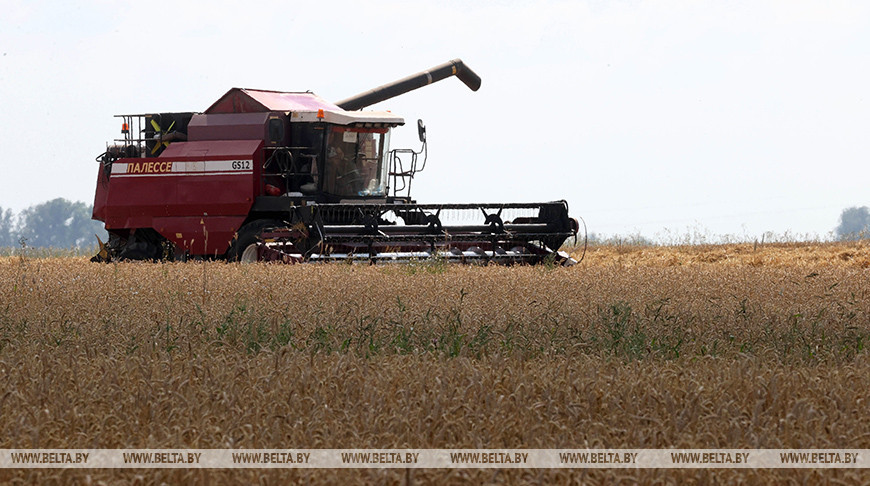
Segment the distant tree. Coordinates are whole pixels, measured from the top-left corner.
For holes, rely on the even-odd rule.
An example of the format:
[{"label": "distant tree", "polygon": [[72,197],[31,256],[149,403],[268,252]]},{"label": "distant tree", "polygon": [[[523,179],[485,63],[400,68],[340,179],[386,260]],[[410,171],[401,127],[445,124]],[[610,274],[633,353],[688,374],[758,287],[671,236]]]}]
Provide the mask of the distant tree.
[{"label": "distant tree", "polygon": [[870,209],[866,206],[861,207],[852,207],[843,210],[840,217],[840,222],[835,231],[839,240],[852,240],[870,237]]},{"label": "distant tree", "polygon": [[16,243],[21,238],[25,238],[28,246],[61,248],[84,247],[96,243],[95,234],[100,234],[104,240],[105,232],[101,223],[91,220],[91,207],[82,202],[71,202],[61,197],[53,200],[27,208],[19,214]]},{"label": "distant tree", "polygon": [[16,244],[14,236],[14,221],[12,212],[8,209],[4,212],[2,208],[0,208],[0,248],[7,247],[11,247]]}]

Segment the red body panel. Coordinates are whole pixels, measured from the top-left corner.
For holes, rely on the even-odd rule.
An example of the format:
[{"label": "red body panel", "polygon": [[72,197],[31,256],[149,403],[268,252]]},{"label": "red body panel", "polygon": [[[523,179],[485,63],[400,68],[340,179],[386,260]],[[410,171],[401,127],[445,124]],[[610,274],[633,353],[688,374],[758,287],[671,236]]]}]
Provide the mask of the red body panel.
[{"label": "red body panel", "polygon": [[202,114],[194,117],[188,126],[188,136],[190,140],[204,141],[208,140],[267,139],[267,124],[270,113],[260,113],[219,114],[215,115]]},{"label": "red body panel", "polygon": [[259,195],[259,181],[262,164],[262,140],[176,142],[167,147],[158,158],[123,158],[114,162],[108,177],[101,165],[95,198],[94,217],[105,222],[108,231],[141,228],[152,228],[177,245],[195,255],[221,255],[225,253],[237,230],[247,218],[255,197]]}]

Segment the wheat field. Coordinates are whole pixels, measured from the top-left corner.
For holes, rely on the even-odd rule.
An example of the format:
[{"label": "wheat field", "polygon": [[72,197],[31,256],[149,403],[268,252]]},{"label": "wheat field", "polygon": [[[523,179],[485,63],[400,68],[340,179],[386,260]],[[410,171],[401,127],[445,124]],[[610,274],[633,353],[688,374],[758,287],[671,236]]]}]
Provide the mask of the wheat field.
[{"label": "wheat field", "polygon": [[[0,448],[870,448],[870,421],[865,419],[870,378],[870,245],[853,243],[660,247],[604,246],[590,248],[576,267],[458,267],[436,262],[390,266],[314,265],[240,265],[215,262],[92,264],[84,258],[0,257]],[[360,482],[389,484],[440,483],[679,483],[868,481],[860,470],[247,470],[0,470],[2,482],[27,484],[38,481],[58,484],[243,483],[263,484]]]}]

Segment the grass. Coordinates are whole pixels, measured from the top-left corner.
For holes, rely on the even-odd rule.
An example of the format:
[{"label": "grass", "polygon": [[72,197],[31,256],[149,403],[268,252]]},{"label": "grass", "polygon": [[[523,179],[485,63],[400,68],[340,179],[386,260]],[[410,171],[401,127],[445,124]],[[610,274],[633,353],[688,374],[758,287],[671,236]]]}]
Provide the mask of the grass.
[{"label": "grass", "polygon": [[75,247],[65,248],[41,247],[32,247],[26,246],[26,241],[25,244],[15,247],[0,247],[0,257],[16,256],[30,258],[59,258],[82,257],[86,256],[89,258],[98,252],[98,246]]}]

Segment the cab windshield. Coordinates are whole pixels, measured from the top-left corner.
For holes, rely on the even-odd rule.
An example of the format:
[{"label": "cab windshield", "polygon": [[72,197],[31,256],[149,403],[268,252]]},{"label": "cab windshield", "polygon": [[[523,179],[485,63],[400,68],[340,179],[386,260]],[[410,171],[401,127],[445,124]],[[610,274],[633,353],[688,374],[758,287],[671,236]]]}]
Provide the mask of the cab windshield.
[{"label": "cab windshield", "polygon": [[385,196],[388,172],[389,136],[389,128],[372,128],[338,127],[332,126],[328,133],[324,177],[324,192],[340,196]]}]

